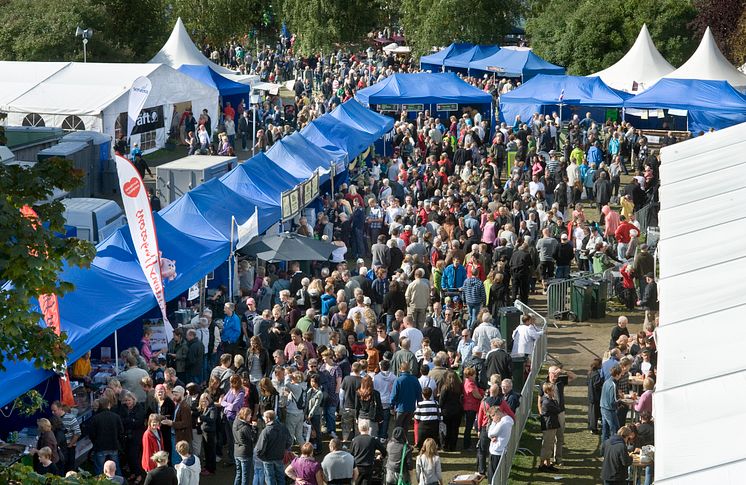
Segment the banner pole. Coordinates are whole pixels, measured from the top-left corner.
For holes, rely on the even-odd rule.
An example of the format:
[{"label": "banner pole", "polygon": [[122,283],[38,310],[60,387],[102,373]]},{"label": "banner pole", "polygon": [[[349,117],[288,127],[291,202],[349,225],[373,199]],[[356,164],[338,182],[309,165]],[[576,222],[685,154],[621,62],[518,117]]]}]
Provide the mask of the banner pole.
[{"label": "banner pole", "polygon": [[114,344],[115,366],[116,372],[115,376],[119,374],[119,369],[118,365],[119,359],[118,360],[119,355],[118,346],[118,330],[115,330],[114,337]]},{"label": "banner pole", "polygon": [[232,266],[234,242],[234,230],[236,223],[235,217],[232,215],[231,226],[230,249],[228,258],[229,282],[229,297],[231,302],[233,302],[233,281]]}]

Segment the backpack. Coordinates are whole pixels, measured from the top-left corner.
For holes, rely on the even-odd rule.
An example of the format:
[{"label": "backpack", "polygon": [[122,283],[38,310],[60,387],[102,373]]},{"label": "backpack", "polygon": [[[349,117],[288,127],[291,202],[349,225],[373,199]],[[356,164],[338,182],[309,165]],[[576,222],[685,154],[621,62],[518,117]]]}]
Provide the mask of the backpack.
[{"label": "backpack", "polygon": [[298,399],[295,399],[295,395],[293,393],[293,399],[296,403],[296,407],[297,406],[299,410],[303,410],[306,408],[306,404],[307,390],[303,389]]}]

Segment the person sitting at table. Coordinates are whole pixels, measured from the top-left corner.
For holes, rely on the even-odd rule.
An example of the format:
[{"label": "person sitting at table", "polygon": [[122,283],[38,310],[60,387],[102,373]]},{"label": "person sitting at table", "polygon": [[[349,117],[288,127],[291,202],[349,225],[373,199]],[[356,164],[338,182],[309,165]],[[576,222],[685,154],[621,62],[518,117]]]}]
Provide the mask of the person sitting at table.
[{"label": "person sitting at table", "polygon": [[90,383],[91,378],[90,375],[92,371],[91,361],[90,359],[91,355],[91,351],[87,351],[81,358],[74,362],[71,368],[71,378],[74,380],[82,380]]},{"label": "person sitting at table", "polygon": [[635,341],[631,343],[630,348],[630,356],[637,357],[641,352],[647,348],[647,336],[645,331],[641,331],[636,334]]},{"label": "person sitting at table", "polygon": [[655,382],[652,378],[646,377],[643,382],[643,392],[639,398],[638,402],[635,404],[634,409],[639,413],[646,412],[652,413],[653,395],[654,390]]},{"label": "person sitting at table", "polygon": [[[636,437],[634,443],[635,451],[639,452],[643,446],[650,445],[654,445],[654,424],[652,418],[652,413],[648,411],[644,411],[640,413],[640,419],[638,424],[636,424]],[[654,464],[645,465],[645,480],[644,485],[649,485],[653,482],[654,468]]]},{"label": "person sitting at table", "polygon": [[631,371],[633,375],[640,375],[644,377],[652,377],[654,374],[654,370],[651,359],[651,353],[649,349],[644,349],[638,354],[633,363]]}]

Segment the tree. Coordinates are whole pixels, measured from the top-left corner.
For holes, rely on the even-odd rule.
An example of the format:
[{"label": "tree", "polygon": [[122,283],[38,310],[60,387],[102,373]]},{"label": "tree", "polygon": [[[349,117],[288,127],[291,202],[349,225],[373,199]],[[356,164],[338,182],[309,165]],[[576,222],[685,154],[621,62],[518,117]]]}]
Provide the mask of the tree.
[{"label": "tree", "polygon": [[527,35],[535,52],[550,61],[566,67],[569,74],[586,75],[604,69],[619,60],[633,44],[643,24],[647,23],[651,36],[664,57],[673,65],[681,65],[690,55],[696,46],[689,26],[696,13],[691,0],[660,0],[653,2],[646,0],[629,0],[625,2],[598,2],[594,0],[579,0],[570,7],[565,0],[539,0],[532,2],[526,26]]},{"label": "tree", "polygon": [[244,36],[255,27],[261,24],[263,12],[261,2],[257,0],[174,0],[170,3],[173,8],[173,18],[180,17],[195,41],[208,43],[212,45],[222,45],[235,38]]},{"label": "tree", "polygon": [[105,37],[108,43],[117,53],[111,57],[138,62],[147,62],[159,51],[169,36],[172,27],[171,20],[167,12],[165,0],[98,0],[98,4],[103,8],[105,16],[102,23],[102,31],[98,33]]},{"label": "tree", "polygon": [[724,55],[732,62],[739,66],[743,63],[746,52],[743,47],[746,34],[745,26],[742,20],[746,14],[746,5],[740,0],[695,0],[697,14],[691,25],[697,38],[701,37],[708,26],[711,31]]},{"label": "tree", "polygon": [[290,31],[296,34],[296,40],[297,50],[306,55],[320,51],[329,50],[337,44],[354,43],[358,42],[375,26],[378,14],[378,8],[377,3],[363,0],[284,0],[282,7],[283,16]]},{"label": "tree", "polygon": [[[0,233],[6,236],[5,243],[0,246],[0,293],[0,371],[5,370],[5,361],[31,360],[39,368],[50,369],[62,365],[71,349],[65,342],[66,336],[64,332],[58,337],[52,329],[40,325],[40,314],[31,310],[31,300],[42,294],[63,294],[73,289],[72,284],[58,279],[64,263],[71,266],[87,266],[95,255],[95,249],[90,243],[76,239],[63,239],[54,235],[63,231],[63,205],[59,202],[38,202],[48,199],[55,187],[65,190],[72,190],[81,184],[82,172],[75,170],[72,161],[53,158],[39,162],[31,168],[0,164]],[[33,208],[39,218],[24,216],[20,210],[26,206]],[[40,221],[49,222],[42,225]]]},{"label": "tree", "polygon": [[476,44],[499,44],[523,12],[523,2],[519,0],[473,0],[467,4],[458,0],[403,0],[401,8],[401,20],[409,43],[416,54],[423,54],[431,51],[433,47],[448,45],[452,42],[470,42]]}]

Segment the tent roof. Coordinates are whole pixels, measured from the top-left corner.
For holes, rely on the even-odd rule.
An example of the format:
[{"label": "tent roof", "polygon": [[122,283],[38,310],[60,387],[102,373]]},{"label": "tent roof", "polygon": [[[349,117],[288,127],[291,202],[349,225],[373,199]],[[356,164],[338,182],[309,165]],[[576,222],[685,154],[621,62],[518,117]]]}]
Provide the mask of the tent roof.
[{"label": "tent roof", "polygon": [[267,157],[286,171],[293,174],[301,176],[305,179],[311,178],[315,170],[319,169],[320,177],[320,181],[324,181],[329,178],[328,174],[330,170],[331,163],[335,161],[330,153],[323,149],[318,147],[308,140],[299,132],[296,132],[288,136],[283,138],[272,146],[266,153]]},{"label": "tent roof", "polygon": [[642,108],[662,108],[687,110],[700,109],[711,111],[746,112],[746,97],[725,81],[681,79],[662,79],[646,91],[631,98],[625,102],[625,107]]},{"label": "tent roof", "polygon": [[248,95],[250,90],[248,86],[229,79],[214,71],[211,67],[204,65],[182,65],[177,70],[201,82],[217,89],[221,96],[237,95],[244,94]]},{"label": "tent roof", "polygon": [[650,35],[647,25],[643,24],[640,33],[629,51],[618,61],[613,65],[590,76],[600,77],[609,87],[631,93],[636,82],[638,91],[642,91],[651,87],[662,77],[671,73],[676,69],[667,62],[657,49]]},{"label": "tent roof", "polygon": [[[374,112],[364,107],[356,99],[351,99],[342,104],[330,113],[331,117],[346,125],[369,134],[370,139],[366,146],[371,144],[386,133],[392,130],[394,125],[394,120],[389,117]],[[361,151],[353,156],[357,156]]]},{"label": "tent roof", "polygon": [[234,74],[234,71],[218,65],[204,56],[196,46],[189,35],[180,17],[179,17],[176,22],[169,38],[162,48],[149,62],[165,64],[177,69],[183,65],[205,65],[210,67],[217,72],[221,74]]},{"label": "tent roof", "polygon": [[424,64],[436,65],[442,67],[443,63],[446,58],[455,56],[467,51],[473,47],[473,44],[469,43],[452,43],[452,44],[436,53],[420,57],[420,62],[421,66]]},{"label": "tent roof", "polygon": [[[661,152],[660,224],[659,261],[660,324],[656,332],[658,351],[658,377],[654,399],[656,456],[655,461],[655,481],[660,484],[739,483],[746,472],[746,460],[740,427],[733,425],[746,417],[742,404],[746,394],[746,367],[743,360],[742,342],[746,339],[746,328],[741,323],[746,304],[746,296],[743,291],[743,273],[746,269],[746,248],[740,243],[746,235],[744,217],[735,209],[746,202],[746,183],[741,175],[742,154],[746,146],[746,124],[741,124],[663,148]],[[717,405],[692,421],[692,404],[703,396]],[[709,228],[727,236],[714,245],[701,232]],[[717,355],[702,366],[702,355]]]},{"label": "tent roof", "polygon": [[500,50],[500,47],[496,45],[490,46],[475,45],[467,51],[453,56],[447,56],[444,60],[443,64],[447,67],[468,69],[471,62],[479,60],[492,55]]},{"label": "tent roof", "polygon": [[565,104],[578,106],[621,107],[625,99],[630,98],[630,94],[615,90],[607,86],[599,78],[564,75],[549,75],[539,74],[512,91],[501,96],[500,101],[501,105],[505,103],[528,104],[559,104],[559,98],[564,92],[563,99]]},{"label": "tent roof", "polygon": [[742,88],[746,87],[746,76],[733,66],[724,56],[718,47],[710,28],[708,27],[705,32],[697,50],[681,67],[663,77],[670,78],[713,80],[722,80],[727,81],[736,88]]},{"label": "tent roof", "polygon": [[357,92],[355,98],[363,105],[372,105],[392,103],[397,104],[407,104],[422,103],[426,104],[439,103],[463,103],[488,104],[492,102],[492,96],[465,82],[453,73],[428,73],[399,74],[393,74],[382,81]]},{"label": "tent roof", "polygon": [[103,110],[129,91],[135,79],[140,76],[150,77],[153,87],[145,106],[153,106],[152,101],[180,102],[203,97],[217,96],[217,90],[167,66],[158,64],[96,63],[77,63],[73,62],[53,74],[25,93],[11,101],[0,106],[4,111],[17,112],[99,116]]},{"label": "tent roof", "polygon": [[529,49],[504,47],[495,53],[487,57],[477,60],[472,61],[469,65],[469,69],[490,72],[494,72],[501,76],[530,78],[537,74],[548,74],[561,75],[566,73],[563,67],[555,65],[545,60]]},{"label": "tent roof", "polygon": [[0,61],[0,72],[2,75],[0,78],[0,106],[4,105],[15,99],[67,66],[70,62],[35,62],[13,61]]}]

